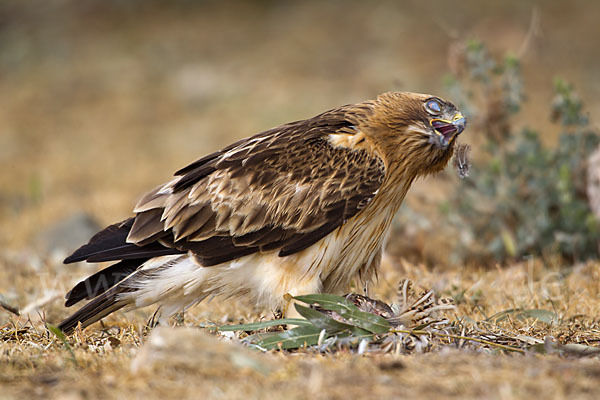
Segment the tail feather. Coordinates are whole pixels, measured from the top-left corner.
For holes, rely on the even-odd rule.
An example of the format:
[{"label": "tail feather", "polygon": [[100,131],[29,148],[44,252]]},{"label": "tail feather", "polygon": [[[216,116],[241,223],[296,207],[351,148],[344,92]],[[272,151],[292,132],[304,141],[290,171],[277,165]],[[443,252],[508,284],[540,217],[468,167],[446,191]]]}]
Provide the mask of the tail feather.
[{"label": "tail feather", "polygon": [[[58,327],[67,334],[71,333],[79,324],[84,328],[96,322],[115,311],[127,306],[139,307],[151,304],[159,300],[165,290],[154,293],[155,286],[153,279],[161,275],[156,273],[166,269],[182,257],[178,256],[177,258],[168,257],[164,259],[142,259],[122,261],[96,273],[85,280],[78,283],[66,296],[66,306],[70,306],[84,299],[91,299],[90,301],[60,323]],[[146,296],[147,303],[140,302],[140,294],[149,290],[151,294]]]},{"label": "tail feather", "polygon": [[93,253],[84,259],[88,262],[100,262],[121,260],[145,258],[160,257],[160,256],[180,254],[184,252],[174,248],[168,248],[157,242],[155,242],[142,247],[131,243],[120,246]]},{"label": "tail feather", "polygon": [[72,254],[64,260],[65,264],[82,261],[95,262],[113,261],[117,260],[149,258],[168,255],[180,254],[186,252],[173,248],[169,248],[164,246],[158,242],[153,242],[142,245],[127,242],[127,238],[134,222],[134,218],[130,218],[119,223],[111,225],[101,231],[92,237],[87,244],[83,245]]},{"label": "tail feather", "polygon": [[135,218],[131,218],[109,226],[99,232],[92,237],[87,244],[84,245],[79,248],[72,254],[64,260],[66,264],[85,260],[100,251],[120,246],[126,243],[126,239]]},{"label": "tail feather", "polygon": [[130,300],[122,300],[119,295],[133,290],[135,290],[121,285],[117,285],[92,300],[63,321],[58,325],[59,329],[68,334],[70,333],[81,323],[82,329],[98,321],[113,312],[129,304]]},{"label": "tail feather", "polygon": [[90,300],[102,294],[137,270],[147,259],[134,259],[132,260],[125,260],[110,266],[90,276],[86,279],[80,282],[67,293],[65,297],[65,306],[69,307],[85,299]]},{"label": "tail feather", "polygon": [[[130,304],[134,301],[131,296],[124,297],[125,294],[137,291],[131,284],[139,273],[139,268],[146,260],[135,260],[125,261],[113,265],[91,276],[85,280],[77,284],[66,296],[66,307],[85,299],[93,298],[90,302],[86,304],[70,316],[61,322],[58,326],[64,333],[70,333],[81,323],[82,329],[98,321],[108,315]],[[104,279],[107,283],[109,279],[113,279],[112,286],[102,286],[101,284]],[[93,286],[96,291],[91,290]],[[129,271],[128,275],[125,271]]]},{"label": "tail feather", "polygon": [[85,299],[91,301],[59,324],[59,328],[69,334],[79,323],[85,327],[101,319],[111,313],[134,302],[133,296],[125,296],[129,293],[137,291],[135,280],[141,277],[139,269],[147,261],[155,259],[159,260],[163,256],[170,256],[183,254],[187,251],[167,246],[158,241],[153,241],[172,234],[171,232],[159,232],[137,244],[127,242],[127,238],[134,224],[135,218],[130,218],[119,223],[111,225],[96,234],[85,244],[64,260],[65,263],[84,261],[91,262],[120,261],[96,273],[80,282],[68,292],[66,296],[65,306],[69,307]]}]

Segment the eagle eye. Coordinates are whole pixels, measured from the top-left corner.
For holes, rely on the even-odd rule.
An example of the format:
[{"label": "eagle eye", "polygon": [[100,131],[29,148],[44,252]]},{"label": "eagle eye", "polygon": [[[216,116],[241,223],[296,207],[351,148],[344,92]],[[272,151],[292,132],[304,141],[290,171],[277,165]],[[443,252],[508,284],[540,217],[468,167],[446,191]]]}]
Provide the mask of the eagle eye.
[{"label": "eagle eye", "polygon": [[426,107],[427,111],[433,114],[437,114],[441,113],[442,109],[442,107],[439,101],[435,99],[431,99],[426,102]]}]

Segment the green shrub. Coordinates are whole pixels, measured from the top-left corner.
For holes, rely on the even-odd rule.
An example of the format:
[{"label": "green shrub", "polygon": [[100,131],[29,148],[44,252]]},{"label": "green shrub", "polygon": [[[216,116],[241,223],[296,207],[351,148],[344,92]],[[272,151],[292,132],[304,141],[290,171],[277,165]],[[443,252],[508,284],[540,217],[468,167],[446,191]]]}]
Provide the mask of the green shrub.
[{"label": "green shrub", "polygon": [[552,120],[561,126],[561,132],[557,146],[549,146],[542,143],[534,121],[528,121],[532,126],[516,132],[511,125],[511,116],[521,112],[521,104],[524,98],[519,60],[512,56],[507,57],[501,62],[496,61],[481,43],[473,42],[465,46],[463,71],[446,79],[448,88],[466,114],[475,120],[474,129],[484,133],[484,140],[475,147],[478,154],[467,179],[457,186],[444,210],[446,217],[463,233],[455,248],[455,254],[464,261],[470,257],[494,258],[500,261],[531,255],[559,255],[569,261],[578,261],[598,256],[599,225],[590,208],[586,194],[586,169],[588,157],[598,144],[600,138],[589,126],[589,121],[583,111],[583,105],[571,86],[561,79],[555,79],[554,86],[556,95],[552,107]]}]

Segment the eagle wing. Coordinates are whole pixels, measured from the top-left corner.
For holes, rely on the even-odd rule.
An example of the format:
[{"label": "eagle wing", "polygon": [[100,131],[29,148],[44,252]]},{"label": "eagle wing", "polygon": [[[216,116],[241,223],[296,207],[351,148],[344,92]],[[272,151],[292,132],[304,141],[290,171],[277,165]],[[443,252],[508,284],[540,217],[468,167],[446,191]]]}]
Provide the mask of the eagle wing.
[{"label": "eagle wing", "polygon": [[386,172],[382,158],[365,150],[332,145],[329,135],[356,134],[358,130],[348,116],[348,109],[343,107],[306,120],[290,123],[243,140],[205,157],[176,172],[176,178],[145,195],[135,207],[136,217],[107,228],[108,232],[94,242],[94,238],[65,261],[101,261],[148,258],[158,255],[191,252],[202,265],[211,266],[257,252],[279,250],[279,256],[286,256],[305,249],[323,238],[367,206],[382,184]]}]

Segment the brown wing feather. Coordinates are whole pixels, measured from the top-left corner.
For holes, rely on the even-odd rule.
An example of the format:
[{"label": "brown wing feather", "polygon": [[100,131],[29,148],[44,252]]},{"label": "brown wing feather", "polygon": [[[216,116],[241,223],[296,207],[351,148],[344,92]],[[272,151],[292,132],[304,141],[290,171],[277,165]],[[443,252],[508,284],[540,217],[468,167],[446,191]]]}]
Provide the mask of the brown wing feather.
[{"label": "brown wing feather", "polygon": [[280,256],[285,256],[305,249],[331,232],[366,206],[376,193],[383,181],[385,170],[383,160],[365,150],[334,146],[328,141],[328,135],[342,131],[351,132],[355,129],[344,107],[304,121],[295,122],[261,133],[204,158],[179,171],[180,177],[144,196],[136,207],[137,216],[128,237],[128,243],[147,243],[148,237],[162,231],[172,233],[167,236],[160,236],[160,244],[194,253],[204,265],[213,265],[260,251],[280,250]]}]

